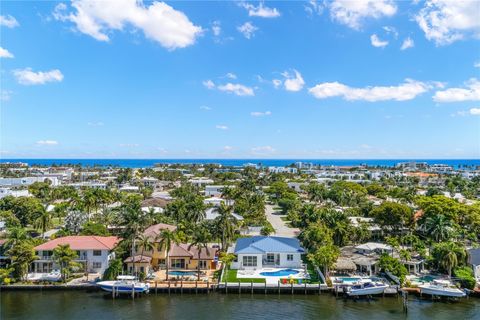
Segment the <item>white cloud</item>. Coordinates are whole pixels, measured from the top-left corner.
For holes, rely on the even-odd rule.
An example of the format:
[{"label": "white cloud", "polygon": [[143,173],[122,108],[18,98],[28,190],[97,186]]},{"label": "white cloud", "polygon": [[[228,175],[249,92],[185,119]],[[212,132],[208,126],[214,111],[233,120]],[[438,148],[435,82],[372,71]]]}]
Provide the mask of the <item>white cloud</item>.
[{"label": "white cloud", "polygon": [[480,2],[476,0],[464,0],[460,1],[442,0],[429,0],[415,17],[419,26],[424,32],[427,39],[436,43],[436,45],[447,45],[470,36],[477,38],[480,37],[480,20],[479,16],[480,8]]},{"label": "white cloud", "polygon": [[232,79],[237,79],[237,76],[233,73],[228,73],[224,76],[227,78]]},{"label": "white cloud", "polygon": [[397,86],[379,86],[360,88],[353,88],[338,82],[329,82],[318,84],[308,91],[315,97],[319,99],[324,99],[334,97],[341,97],[346,100],[351,101],[361,100],[371,102],[391,100],[402,101],[414,99],[417,96],[427,91],[432,87],[426,83],[410,79],[406,79],[405,82]]},{"label": "white cloud", "polygon": [[399,33],[398,32],[395,27],[389,26],[384,26],[383,29],[387,32],[385,33],[392,34],[393,34],[395,38],[398,38]]},{"label": "white cloud", "polygon": [[1,47],[0,48],[0,58],[14,58],[14,55],[8,51],[8,50]]},{"label": "white cloud", "polygon": [[226,83],[228,84],[217,86],[217,89],[228,93],[232,93],[239,96],[255,96],[253,88],[248,87],[244,85],[240,84]]},{"label": "white cloud", "polygon": [[229,129],[228,126],[224,125],[216,125],[216,128],[222,130],[228,130]]},{"label": "white cloud", "polygon": [[450,102],[473,101],[480,101],[480,82],[477,78],[472,78],[465,83],[465,88],[451,88],[441,91],[437,91],[433,97],[433,100],[437,102]]},{"label": "white cloud", "polygon": [[413,39],[410,38],[410,37],[406,37],[408,38],[405,38],[402,44],[400,49],[402,50],[406,50],[406,49],[414,47],[414,43]]},{"label": "white cloud", "polygon": [[313,15],[314,13],[320,15],[323,11],[323,5],[319,4],[317,0],[310,0],[307,5],[304,6],[305,11],[310,15]]},{"label": "white cloud", "polygon": [[12,91],[2,89],[1,91],[0,89],[0,101],[9,101],[11,97]]},{"label": "white cloud", "polygon": [[269,146],[258,146],[260,147],[255,147],[251,149],[251,153],[257,155],[263,155],[275,153],[276,151],[273,147]]},{"label": "white cloud", "polygon": [[228,151],[226,152],[233,150],[233,148],[234,147],[230,146],[227,145],[223,147],[224,151]]},{"label": "white cloud", "polygon": [[304,80],[301,75],[297,70],[293,69],[293,71],[294,75],[293,75],[286,71],[281,74],[287,79],[284,82],[284,84],[285,90],[290,91],[296,92],[301,90],[305,84]]},{"label": "white cloud", "polygon": [[201,111],[202,110],[209,111],[213,108],[206,106],[200,106]]},{"label": "white cloud", "polygon": [[397,10],[395,3],[391,0],[365,0],[361,1],[343,0],[335,0],[330,5],[330,14],[333,20],[357,30],[361,28],[362,23],[364,19],[369,18],[379,19],[380,18],[393,16]]},{"label": "white cloud", "polygon": [[252,4],[242,2],[241,4],[239,5],[248,10],[249,17],[250,16],[254,17],[271,18],[275,18],[280,16],[281,15],[279,11],[275,8],[270,8],[265,6],[261,1],[257,7]]},{"label": "white cloud", "polygon": [[277,79],[273,79],[272,82],[275,88],[279,88],[281,86],[282,82],[281,80]]},{"label": "white cloud", "polygon": [[220,36],[221,32],[221,25],[220,21],[214,21],[212,25],[212,31],[215,37],[216,35],[216,37]]},{"label": "white cloud", "polygon": [[266,111],[264,112],[250,112],[251,116],[256,117],[270,116],[272,114],[271,111]]},{"label": "white cloud", "polygon": [[469,111],[471,115],[473,115],[480,116],[480,108],[471,108]]},{"label": "white cloud", "polygon": [[40,140],[35,143],[38,145],[58,145],[58,142],[54,140]]},{"label": "white cloud", "polygon": [[474,61],[474,67],[476,68],[480,68],[480,61],[476,61],[475,63]]},{"label": "white cloud", "polygon": [[370,38],[372,46],[376,47],[380,47],[382,48],[386,47],[389,43],[388,41],[382,41],[376,34],[372,34]]},{"label": "white cloud", "polygon": [[69,21],[75,24],[77,30],[82,33],[89,35],[99,41],[110,41],[109,34],[116,30],[123,30],[127,24],[136,29],[141,29],[146,37],[155,41],[167,49],[172,50],[179,48],[183,48],[194,44],[196,39],[203,31],[201,27],[194,25],[184,13],[176,10],[164,2],[154,2],[149,5],[140,0],[93,1],[85,0],[74,0],[71,5],[74,9],[74,12],[67,12],[67,6],[62,3],[56,6],[53,15],[55,19],[62,21]]},{"label": "white cloud", "polygon": [[9,15],[0,15],[0,26],[4,26],[8,28],[13,28],[19,26],[19,24],[18,22],[13,16]]},{"label": "white cloud", "polygon": [[202,82],[205,87],[209,89],[214,89],[215,87],[215,85],[213,81],[211,80],[206,80]]},{"label": "white cloud", "polygon": [[245,38],[250,39],[253,37],[258,28],[255,26],[250,22],[247,22],[242,25],[237,27],[237,30],[244,35]]},{"label": "white cloud", "polygon": [[44,72],[38,71],[40,72],[35,72],[30,68],[19,70],[14,70],[13,73],[16,78],[18,83],[24,85],[35,85],[44,84],[48,82],[61,82],[64,77],[60,70],[56,69]]},{"label": "white cloud", "polygon": [[100,121],[95,121],[97,122],[88,122],[87,125],[90,126],[95,127],[104,126],[104,123]]}]

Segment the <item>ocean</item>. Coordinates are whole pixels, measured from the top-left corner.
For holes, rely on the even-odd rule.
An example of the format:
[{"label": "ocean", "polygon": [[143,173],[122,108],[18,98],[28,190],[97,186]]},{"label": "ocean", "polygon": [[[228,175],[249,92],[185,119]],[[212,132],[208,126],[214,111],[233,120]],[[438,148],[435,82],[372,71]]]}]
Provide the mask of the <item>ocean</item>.
[{"label": "ocean", "polygon": [[480,166],[480,159],[0,159],[0,163],[11,162],[22,162],[31,165],[40,165],[44,166],[59,165],[67,165],[72,164],[86,166],[99,166],[106,167],[110,166],[132,168],[143,168],[152,167],[157,164],[219,164],[225,166],[241,166],[247,163],[259,164],[263,166],[286,166],[296,162],[312,163],[316,165],[331,166],[357,166],[363,164],[370,166],[392,167],[399,162],[415,161],[416,162],[425,162],[429,164],[444,164],[449,165],[455,168]]}]

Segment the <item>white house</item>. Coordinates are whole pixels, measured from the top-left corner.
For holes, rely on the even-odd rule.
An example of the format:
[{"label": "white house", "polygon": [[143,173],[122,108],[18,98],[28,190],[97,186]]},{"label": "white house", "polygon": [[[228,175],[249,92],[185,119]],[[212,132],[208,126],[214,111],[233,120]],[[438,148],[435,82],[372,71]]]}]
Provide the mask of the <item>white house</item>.
[{"label": "white house", "polygon": [[256,236],[247,238],[239,238],[236,243],[234,250],[236,258],[232,265],[232,269],[246,269],[277,268],[300,268],[302,264],[301,255],[305,254],[305,250],[301,247],[298,239],[294,238],[267,236]]},{"label": "white house", "polygon": [[26,197],[30,196],[30,194],[28,190],[12,190],[9,188],[0,188],[0,199],[7,196],[20,197]]},{"label": "white house", "polygon": [[9,187],[28,186],[36,182],[45,182],[49,181],[51,184],[51,186],[56,186],[60,185],[60,182],[57,177],[43,176],[39,176],[37,177],[33,177],[11,178],[0,178],[0,186]]},{"label": "white house", "polygon": [[54,261],[53,250],[60,245],[68,244],[72,250],[76,250],[78,257],[76,261],[82,264],[84,272],[103,274],[108,267],[111,260],[115,258],[113,250],[116,245],[119,241],[119,238],[112,236],[105,237],[99,236],[69,236],[59,238],[49,241],[34,248],[38,257],[32,264],[32,268],[35,273],[48,273],[55,269],[59,269],[59,267]]},{"label": "white house", "polygon": [[205,186],[205,196],[212,197],[212,196],[216,197],[221,196],[223,191],[225,187],[224,185],[209,185]]}]

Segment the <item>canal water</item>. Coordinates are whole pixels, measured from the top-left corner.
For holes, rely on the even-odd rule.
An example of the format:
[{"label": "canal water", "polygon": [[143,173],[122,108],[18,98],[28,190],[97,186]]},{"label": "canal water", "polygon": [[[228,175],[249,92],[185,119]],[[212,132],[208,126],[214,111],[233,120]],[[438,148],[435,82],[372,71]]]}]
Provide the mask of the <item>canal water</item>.
[{"label": "canal water", "polygon": [[297,295],[227,294],[213,293],[208,295],[204,294],[171,294],[152,294],[133,300],[126,298],[112,299],[110,295],[99,292],[69,291],[12,291],[0,293],[0,320],[29,319],[41,320],[70,319],[92,319],[96,320],[107,319],[215,319],[244,319],[248,320],[259,319],[271,320],[290,319],[346,319],[350,320],[361,319],[373,320],[380,319],[430,319],[441,320],[480,319],[480,299],[476,298],[465,299],[459,302],[433,302],[429,300],[410,296],[407,315],[403,311],[401,298],[388,297],[371,300],[348,300],[328,294],[316,295]]}]

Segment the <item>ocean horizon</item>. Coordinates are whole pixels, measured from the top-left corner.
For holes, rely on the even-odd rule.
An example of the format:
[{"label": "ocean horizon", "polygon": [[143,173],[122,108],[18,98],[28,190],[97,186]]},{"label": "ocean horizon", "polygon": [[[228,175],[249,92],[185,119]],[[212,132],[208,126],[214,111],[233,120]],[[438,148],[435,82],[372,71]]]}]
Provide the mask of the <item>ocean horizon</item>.
[{"label": "ocean horizon", "polygon": [[87,167],[95,166],[108,167],[145,168],[152,167],[158,164],[217,164],[225,166],[243,166],[244,164],[251,163],[263,166],[287,166],[297,162],[312,163],[316,165],[331,166],[356,166],[364,164],[370,166],[391,167],[400,162],[424,162],[430,165],[435,164],[445,164],[457,168],[469,166],[480,166],[480,159],[293,159],[271,159],[248,158],[234,159],[206,158],[202,159],[139,159],[88,159],[74,158],[70,159],[50,158],[17,158],[13,159],[0,159],[0,163],[17,162],[22,162],[31,165],[49,166],[54,165],[81,165]]}]

